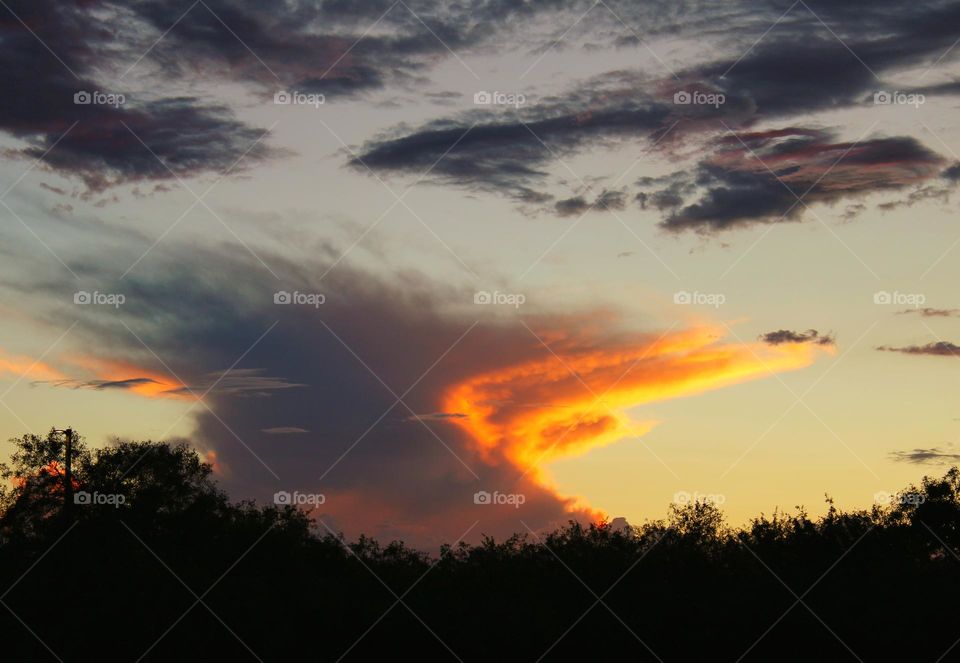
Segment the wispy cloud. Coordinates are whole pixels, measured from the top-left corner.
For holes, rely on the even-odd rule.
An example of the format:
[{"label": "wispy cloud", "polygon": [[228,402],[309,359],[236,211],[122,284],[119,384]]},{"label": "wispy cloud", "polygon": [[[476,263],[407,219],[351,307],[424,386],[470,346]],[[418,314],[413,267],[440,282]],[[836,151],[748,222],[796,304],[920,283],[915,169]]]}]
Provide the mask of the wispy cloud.
[{"label": "wispy cloud", "polygon": [[929,343],[925,345],[917,345],[897,347],[889,346],[881,346],[876,349],[880,351],[894,352],[911,355],[948,356],[960,356],[960,346],[950,342],[943,341]]},{"label": "wispy cloud", "polygon": [[960,451],[952,448],[930,447],[932,448],[918,448],[907,450],[894,451],[889,454],[893,461],[915,464],[944,465],[949,464],[960,463]]},{"label": "wispy cloud", "polygon": [[812,329],[802,332],[782,329],[770,332],[761,335],[760,340],[768,345],[797,344],[812,344],[824,346],[830,346],[835,345],[835,338],[829,334],[820,334],[816,329]]},{"label": "wispy cloud", "polygon": [[907,309],[896,313],[899,315],[919,315],[923,317],[956,317],[960,316],[960,309],[942,309],[936,308],[924,307],[922,308]]}]

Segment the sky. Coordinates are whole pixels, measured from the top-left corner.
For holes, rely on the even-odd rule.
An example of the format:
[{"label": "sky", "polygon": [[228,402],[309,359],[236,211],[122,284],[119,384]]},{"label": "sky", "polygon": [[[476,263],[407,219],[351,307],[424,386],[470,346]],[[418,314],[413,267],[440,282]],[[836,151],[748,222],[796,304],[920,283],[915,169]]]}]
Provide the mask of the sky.
[{"label": "sky", "polygon": [[952,395],[960,360],[959,227],[954,223],[960,152],[960,5],[949,2],[632,2],[613,0],[301,1],[5,0],[0,9],[0,150],[0,427],[3,439],[72,425],[96,448],[117,439],[186,440],[202,454],[232,498],[304,505],[329,530],[429,546],[608,518],[637,523],[664,517],[670,504],[699,499],[720,503],[732,525],[775,510],[824,511],[826,494],[847,508],[865,508],[960,459],[960,411]]}]

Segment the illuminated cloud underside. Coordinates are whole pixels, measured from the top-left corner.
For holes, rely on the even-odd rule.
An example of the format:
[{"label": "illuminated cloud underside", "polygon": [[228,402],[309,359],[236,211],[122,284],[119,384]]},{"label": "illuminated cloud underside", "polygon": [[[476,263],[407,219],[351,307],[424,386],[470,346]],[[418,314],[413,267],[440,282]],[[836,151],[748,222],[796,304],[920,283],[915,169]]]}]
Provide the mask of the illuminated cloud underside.
[{"label": "illuminated cloud underside", "polygon": [[465,429],[490,463],[504,459],[529,472],[541,486],[554,489],[542,468],[547,462],[579,455],[629,437],[638,437],[648,432],[658,422],[632,420],[626,411],[653,402],[693,395],[709,390],[811,365],[818,351],[833,352],[833,347],[790,342],[772,347],[763,343],[721,343],[722,329],[704,326],[685,331],[647,338],[638,343],[604,346],[590,338],[556,343],[552,354],[545,350],[543,358],[475,376],[450,387],[444,395],[444,410],[468,414],[450,420]]}]

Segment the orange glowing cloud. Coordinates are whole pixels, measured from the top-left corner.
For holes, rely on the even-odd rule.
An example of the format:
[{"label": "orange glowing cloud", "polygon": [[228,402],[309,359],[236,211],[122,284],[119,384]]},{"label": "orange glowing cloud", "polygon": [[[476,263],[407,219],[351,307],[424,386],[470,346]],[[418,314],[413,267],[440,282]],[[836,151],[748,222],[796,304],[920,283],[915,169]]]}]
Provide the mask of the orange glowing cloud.
[{"label": "orange glowing cloud", "polygon": [[172,398],[184,400],[195,400],[196,397],[181,389],[182,385],[171,377],[166,375],[145,369],[131,363],[115,360],[83,356],[74,356],[69,359],[70,364],[86,369],[96,375],[96,380],[86,384],[96,387],[103,384],[124,385],[125,391],[149,398]]},{"label": "orange glowing cloud", "polygon": [[81,369],[85,374],[94,376],[89,379],[77,379],[49,363],[23,355],[12,355],[0,348],[0,376],[28,380],[35,383],[47,383],[57,386],[105,390],[115,388],[149,398],[170,398],[194,400],[194,396],[182,389],[180,384],[170,377],[125,362],[86,356],[73,356],[61,359],[58,364]]},{"label": "orange glowing cloud", "polygon": [[59,380],[65,378],[61,372],[49,365],[39,360],[24,356],[13,356],[0,349],[0,375],[9,375],[15,378],[26,378],[32,380]]},{"label": "orange glowing cloud", "polygon": [[628,437],[642,436],[657,423],[653,421],[630,421],[625,410],[653,402],[696,394],[712,389],[780,372],[798,369],[811,364],[818,351],[833,352],[832,347],[792,342],[775,346],[762,343],[722,343],[723,329],[704,325],[690,330],[626,342],[606,342],[593,331],[578,339],[559,332],[537,332],[544,345],[541,357],[472,376],[448,388],[443,396],[444,411],[467,414],[450,420],[465,430],[490,463],[504,458],[530,474],[540,485],[552,490],[540,467],[546,462],[581,454]]}]

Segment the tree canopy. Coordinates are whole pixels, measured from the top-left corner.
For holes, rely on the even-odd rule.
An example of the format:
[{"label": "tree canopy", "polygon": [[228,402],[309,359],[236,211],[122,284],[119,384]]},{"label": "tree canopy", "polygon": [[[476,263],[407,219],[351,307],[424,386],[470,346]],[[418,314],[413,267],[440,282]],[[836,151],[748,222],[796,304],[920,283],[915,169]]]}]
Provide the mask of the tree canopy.
[{"label": "tree canopy", "polygon": [[635,660],[895,660],[954,660],[960,631],[955,605],[960,573],[960,471],[953,467],[941,477],[929,477],[868,510],[846,511],[829,502],[826,514],[812,519],[804,510],[756,516],[745,528],[728,527],[718,506],[702,501],[672,506],[668,517],[635,527],[574,523],[553,532],[444,547],[434,556],[395,541],[384,544],[365,537],[351,543],[316,526],[298,508],[232,502],[214,481],[212,470],[189,445],[126,441],[94,450],[75,437],[72,473],[77,509],[64,510],[64,448],[61,434],[17,437],[10,463],[0,467],[6,486],[0,496],[0,603],[0,634],[9,660],[111,661],[116,660],[361,660],[400,653],[424,660]]}]

